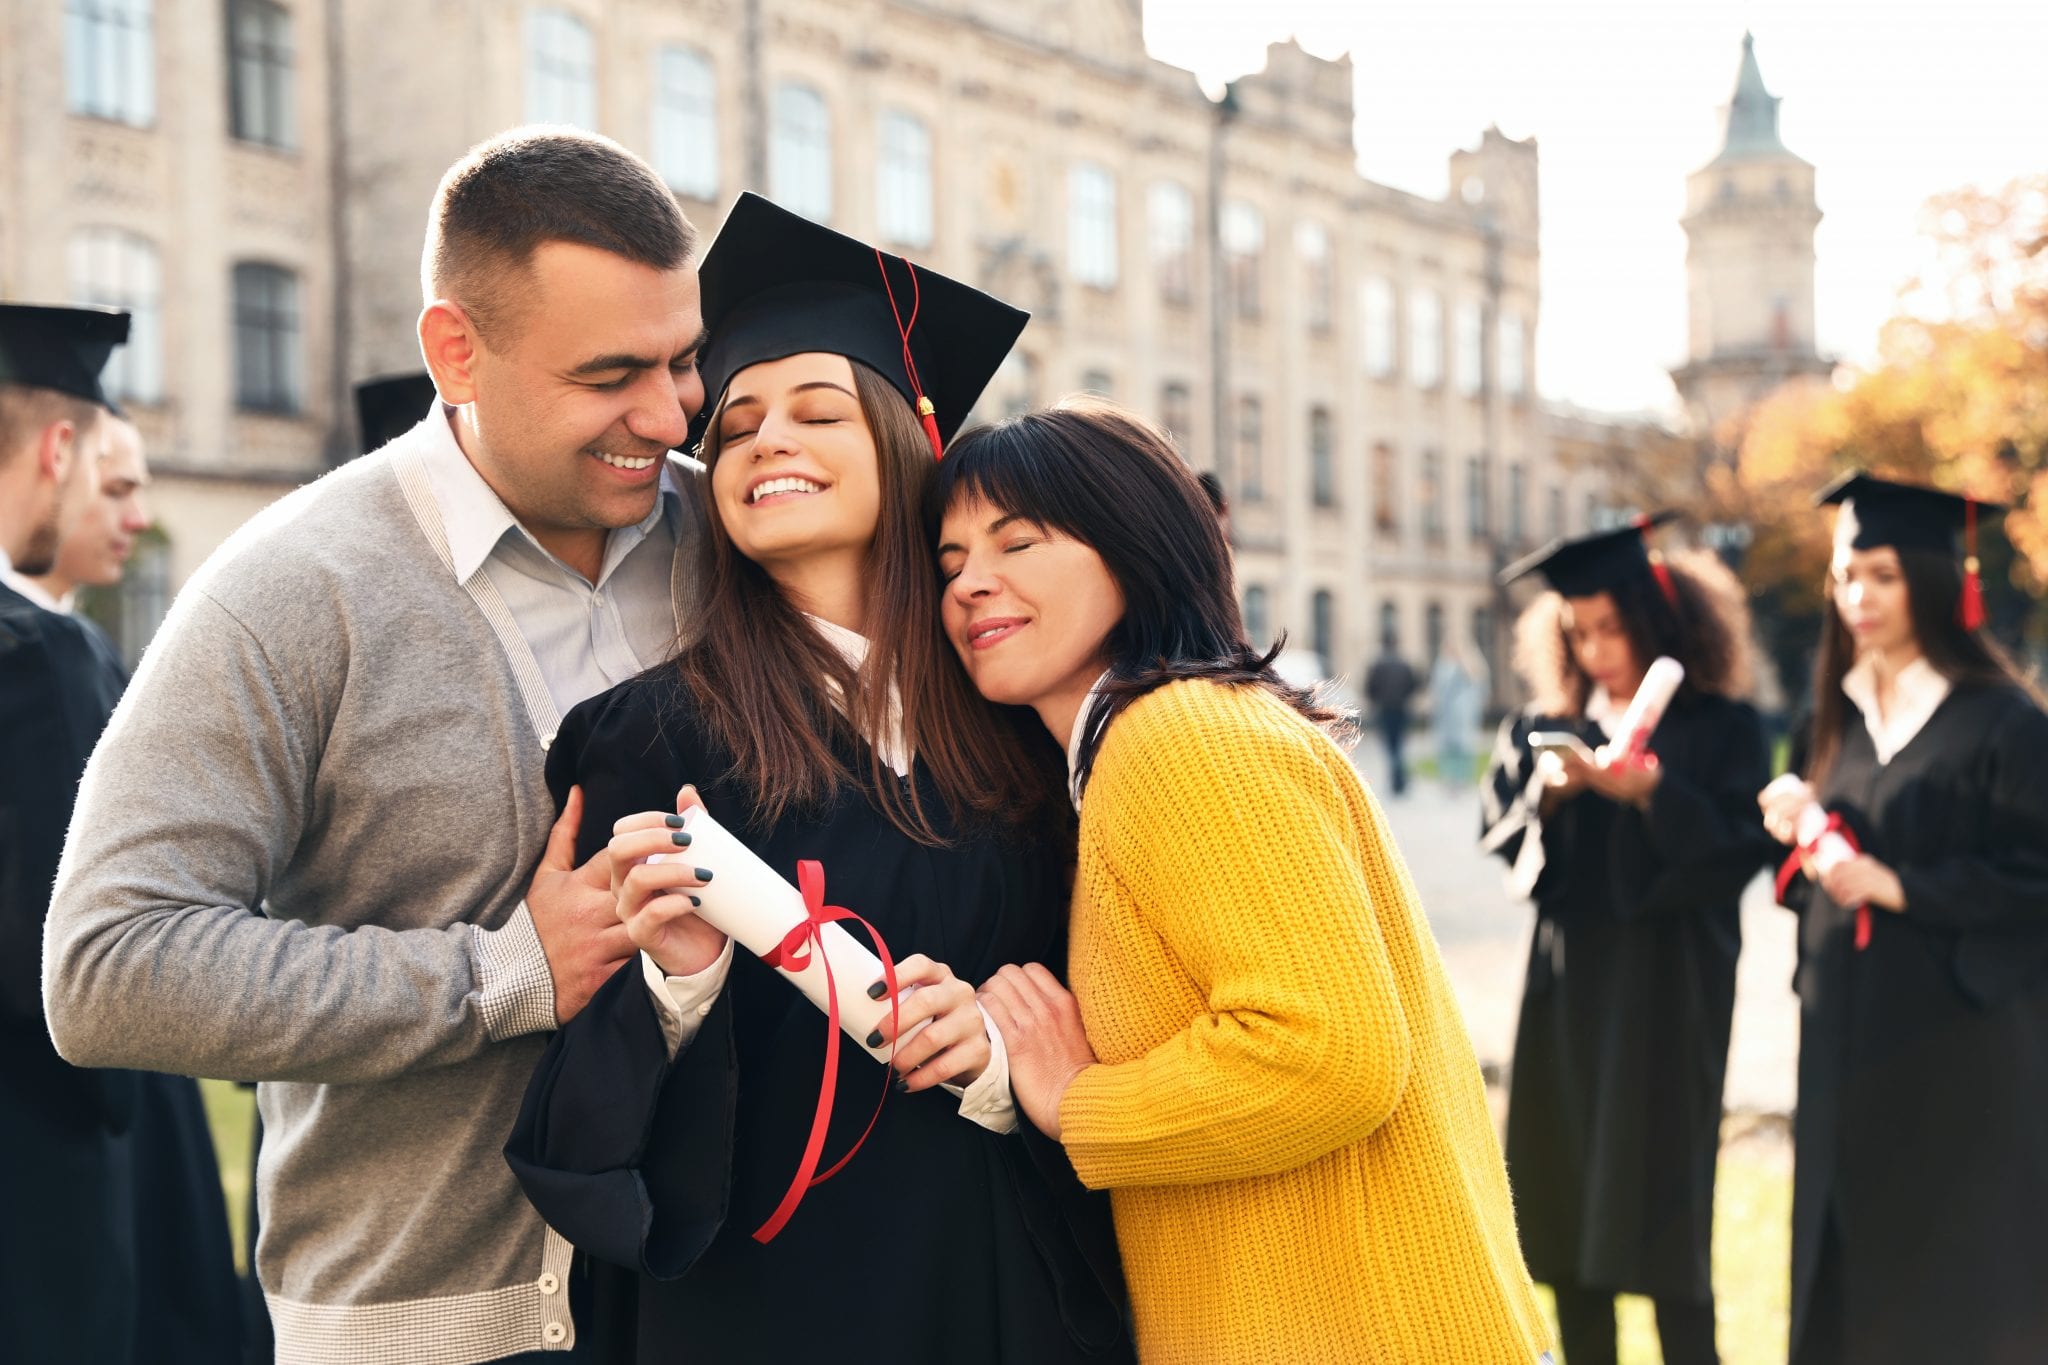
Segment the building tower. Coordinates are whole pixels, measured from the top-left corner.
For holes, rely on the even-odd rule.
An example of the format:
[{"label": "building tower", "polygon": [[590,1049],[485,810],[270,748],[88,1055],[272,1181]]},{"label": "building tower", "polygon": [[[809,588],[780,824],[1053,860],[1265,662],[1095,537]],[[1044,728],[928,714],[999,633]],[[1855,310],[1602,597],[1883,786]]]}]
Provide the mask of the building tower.
[{"label": "building tower", "polygon": [[1785,147],[1778,131],[1778,98],[1766,90],[1755,56],[1752,35],[1745,33],[1735,90],[1727,111],[1724,145],[1715,158],[1688,178],[1687,209],[1682,224],[1688,236],[1688,360],[1671,372],[1697,434],[1714,441],[1731,438],[1724,425],[1790,379],[1827,376],[1832,366],[1815,350],[1814,231],[1822,216],[1815,199],[1815,168]]}]

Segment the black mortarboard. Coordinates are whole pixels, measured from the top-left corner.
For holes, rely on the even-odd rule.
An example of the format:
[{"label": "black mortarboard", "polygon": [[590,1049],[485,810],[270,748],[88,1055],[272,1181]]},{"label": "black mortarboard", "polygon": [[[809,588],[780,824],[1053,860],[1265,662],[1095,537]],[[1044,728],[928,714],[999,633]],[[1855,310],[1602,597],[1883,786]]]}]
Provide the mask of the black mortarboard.
[{"label": "black mortarboard", "polygon": [[957,431],[1027,323],[1028,314],[982,292],[796,215],[752,193],[742,193],[707,253],[700,269],[702,308],[709,339],[702,358],[707,415],[714,410],[735,373],[751,365],[806,352],[831,352],[861,362],[888,379],[923,418],[936,455]]},{"label": "black mortarboard", "polygon": [[356,384],[354,392],[360,431],[360,449],[365,453],[379,449],[390,440],[417,425],[437,399],[437,392],[431,377],[424,372],[379,377]]},{"label": "black mortarboard", "polygon": [[121,411],[103,389],[99,378],[113,349],[127,340],[131,315],[119,310],[0,303],[0,382],[55,390],[100,405],[119,415]]},{"label": "black mortarboard", "polygon": [[2006,507],[1928,487],[1883,480],[1854,469],[1831,482],[1815,495],[1815,506],[1841,505],[1836,542],[1861,551],[1886,546],[1954,555],[1958,538],[1962,538],[1965,579],[1957,615],[1965,629],[1976,629],[1983,621],[1980,565],[1976,553],[1976,528],[1979,514],[2002,514]]},{"label": "black mortarboard", "polygon": [[1498,579],[1503,585],[1533,573],[1541,573],[1555,590],[1567,597],[1583,597],[1609,591],[1635,578],[1654,579],[1669,598],[1674,593],[1661,559],[1647,544],[1648,532],[1679,518],[1678,512],[1662,511],[1637,518],[1621,527],[1577,537],[1557,540],[1502,570]]}]

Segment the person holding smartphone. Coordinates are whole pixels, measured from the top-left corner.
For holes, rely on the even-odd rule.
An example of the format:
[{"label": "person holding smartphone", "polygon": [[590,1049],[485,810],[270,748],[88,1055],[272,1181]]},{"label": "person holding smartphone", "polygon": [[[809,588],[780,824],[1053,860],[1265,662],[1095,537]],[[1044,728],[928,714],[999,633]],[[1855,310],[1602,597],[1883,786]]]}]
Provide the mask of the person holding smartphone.
[{"label": "person holding smartphone", "polygon": [[[1698,551],[1665,558],[1648,547],[1649,533],[1670,514],[1552,545],[1503,572],[1504,582],[1539,573],[1550,587],[1524,610],[1517,626],[1514,665],[1533,696],[1526,709],[1504,718],[1483,792],[1482,847],[1508,862],[1510,891],[1533,900],[1537,912],[1513,1061],[1506,1154],[1529,1271],[1555,1290],[1560,1340],[1570,1365],[1597,1365],[1617,1359],[1613,1295],[1634,1292],[1654,1299],[1665,1361],[1680,1365],[1717,1361],[1709,1255],[1714,1177],[1739,945],[1738,896],[1770,851],[1754,806],[1757,781],[1769,771],[1761,721],[1747,703],[1749,621],[1743,589],[1713,555]],[[1686,678],[1645,746],[1632,747],[1619,722],[1660,656],[1681,664]]]}]

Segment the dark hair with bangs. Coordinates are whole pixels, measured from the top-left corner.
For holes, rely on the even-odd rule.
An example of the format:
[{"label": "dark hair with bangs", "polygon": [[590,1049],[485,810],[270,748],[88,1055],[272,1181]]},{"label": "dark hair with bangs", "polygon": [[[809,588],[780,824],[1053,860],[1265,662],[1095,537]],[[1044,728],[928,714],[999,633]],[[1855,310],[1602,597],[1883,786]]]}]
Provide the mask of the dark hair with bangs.
[{"label": "dark hair with bangs", "polygon": [[933,539],[947,509],[961,499],[977,499],[1086,544],[1099,555],[1124,596],[1125,613],[1108,637],[1109,675],[1091,712],[1076,719],[1086,737],[1079,752],[1078,783],[1085,787],[1104,733],[1117,715],[1145,694],[1181,678],[1265,688],[1320,727],[1348,730],[1349,717],[1318,703],[1311,690],[1287,684],[1272,667],[1284,640],[1261,655],[1245,639],[1229,553],[1209,496],[1165,435],[1138,415],[1100,399],[1071,398],[1053,407],[964,433],[949,448],[930,489],[927,519]]}]

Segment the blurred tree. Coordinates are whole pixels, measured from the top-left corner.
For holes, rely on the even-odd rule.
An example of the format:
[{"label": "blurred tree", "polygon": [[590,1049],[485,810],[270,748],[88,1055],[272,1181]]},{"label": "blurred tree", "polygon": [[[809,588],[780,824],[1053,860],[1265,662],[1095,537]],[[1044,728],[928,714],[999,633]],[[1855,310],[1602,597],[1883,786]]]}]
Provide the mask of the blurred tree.
[{"label": "blurred tree", "polygon": [[1982,555],[1993,628],[2011,643],[2040,648],[2048,629],[2040,592],[2048,582],[2048,175],[2019,179],[1994,192],[1967,188],[1933,198],[1923,212],[1930,266],[1901,290],[1899,311],[1880,334],[1877,358],[1868,369],[1841,368],[1832,386],[1792,386],[1770,397],[1751,414],[1735,462],[1706,473],[1707,514],[1754,528],[1743,571],[1756,597],[1761,632],[1789,687],[1800,687],[1818,619],[1828,548],[1826,520],[1810,510],[1810,493],[1834,473],[1852,465],[2013,505],[2004,537],[1986,537]]}]

